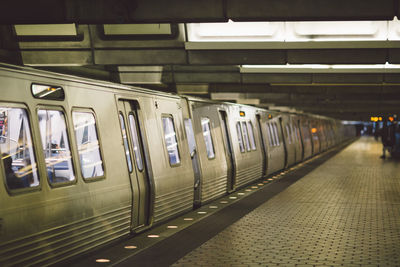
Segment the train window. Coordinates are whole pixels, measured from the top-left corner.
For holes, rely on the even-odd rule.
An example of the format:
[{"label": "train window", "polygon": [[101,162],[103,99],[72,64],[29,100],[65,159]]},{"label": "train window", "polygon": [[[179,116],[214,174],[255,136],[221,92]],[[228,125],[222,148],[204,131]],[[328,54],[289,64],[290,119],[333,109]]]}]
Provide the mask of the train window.
[{"label": "train window", "polygon": [[251,151],[249,139],[247,129],[246,122],[242,122],[241,124],[242,124],[243,137],[245,141],[247,151]]},{"label": "train window", "polygon": [[270,146],[274,146],[275,145],[273,139],[271,138],[273,138],[272,134],[271,125],[270,123],[266,123],[268,131],[267,132],[269,143]]},{"label": "train window", "polygon": [[99,177],[104,175],[104,171],[96,127],[96,124],[94,114],[91,112],[81,112],[73,111],[73,117],[75,136],[79,154],[82,174],[83,178],[92,178]]},{"label": "train window", "polygon": [[296,135],[295,128],[293,124],[290,124],[290,128],[292,139],[292,143],[295,143],[296,141]]},{"label": "train window", "polygon": [[286,125],[285,127],[288,138],[286,139],[288,139],[288,143],[291,144],[292,142],[291,134],[290,130],[289,125]]},{"label": "train window", "polygon": [[278,145],[277,140],[276,134],[274,130],[274,124],[272,123],[270,123],[270,127],[271,133],[272,144],[273,146],[277,146]]},{"label": "train window", "polygon": [[279,146],[280,146],[280,138],[278,132],[277,128],[278,129],[276,122],[272,125],[275,127],[273,127],[276,138],[276,145]]},{"label": "train window", "polygon": [[309,141],[310,139],[310,131],[309,126],[305,125],[303,125],[302,128],[302,130],[303,128],[302,133],[304,137],[304,141]]},{"label": "train window", "polygon": [[65,99],[65,95],[64,90],[63,88],[59,86],[55,86],[38,84],[33,84],[32,83],[31,88],[32,93],[35,98],[51,100],[58,100],[62,101]]},{"label": "train window", "polygon": [[122,135],[124,148],[129,172],[132,172],[132,164],[130,152],[127,136],[125,122],[123,115],[120,112],[119,117],[121,127],[121,131]]},{"label": "train window", "polygon": [[162,119],[164,134],[164,136],[169,157],[169,161],[171,165],[176,165],[180,163],[180,157],[179,153],[177,140],[172,115],[168,116],[163,116]]},{"label": "train window", "polygon": [[269,128],[271,137],[271,142],[272,146],[276,146],[275,134],[274,130],[273,125],[272,123],[268,123]]},{"label": "train window", "polygon": [[240,122],[237,122],[236,126],[238,139],[239,147],[241,152],[245,152],[245,150],[242,137],[242,132]]},{"label": "train window", "polygon": [[143,160],[141,152],[141,148],[140,146],[136,120],[133,114],[129,114],[129,123],[131,134],[131,141],[133,145],[133,149],[135,154],[137,167],[139,171],[142,171],[143,169]]},{"label": "train window", "polygon": [[252,150],[256,150],[255,138],[254,135],[252,122],[247,122],[248,134],[249,134],[250,144]]},{"label": "train window", "polygon": [[214,146],[213,145],[210,127],[210,119],[208,118],[202,118],[201,120],[202,130],[207,152],[207,157],[210,159],[215,158]]},{"label": "train window", "polygon": [[293,127],[295,128],[295,132],[297,141],[298,142],[300,143],[301,141],[300,132],[298,126]]},{"label": "train window", "polygon": [[29,122],[26,110],[22,108],[19,108],[0,106],[0,146],[1,156],[4,168],[7,187],[11,190],[18,189],[36,187],[40,184],[33,147]]},{"label": "train window", "polygon": [[193,130],[192,123],[191,119],[184,119],[185,129],[187,136],[188,143],[189,147],[189,151],[192,158],[196,152],[196,145],[195,138]]},{"label": "train window", "polygon": [[45,159],[47,175],[50,183],[53,184],[75,181],[74,173],[72,165],[71,154],[66,126],[65,117],[61,111],[55,110],[39,110],[38,112],[39,126],[43,151]]}]

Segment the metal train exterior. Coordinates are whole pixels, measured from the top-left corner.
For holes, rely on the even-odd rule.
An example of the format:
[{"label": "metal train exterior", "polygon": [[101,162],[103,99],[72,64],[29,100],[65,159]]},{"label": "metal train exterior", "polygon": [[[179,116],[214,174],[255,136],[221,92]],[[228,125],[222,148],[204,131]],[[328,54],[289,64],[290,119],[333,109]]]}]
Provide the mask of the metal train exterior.
[{"label": "metal train exterior", "polygon": [[5,65],[0,68],[0,151],[2,158],[0,165],[0,239],[0,265],[49,265],[68,258],[120,237],[145,230],[157,224],[224,195],[270,174],[281,170],[315,155],[354,136],[354,129],[343,125],[340,121],[311,115],[282,113],[243,105],[215,102],[194,98],[154,92],[149,90],[40,71],[26,68]]}]

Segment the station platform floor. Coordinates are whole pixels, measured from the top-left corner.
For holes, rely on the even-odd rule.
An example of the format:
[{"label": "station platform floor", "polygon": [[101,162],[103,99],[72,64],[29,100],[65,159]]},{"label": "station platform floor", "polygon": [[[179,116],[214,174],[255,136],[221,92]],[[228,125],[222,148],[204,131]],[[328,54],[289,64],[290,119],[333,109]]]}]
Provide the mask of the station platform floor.
[{"label": "station platform floor", "polygon": [[[333,149],[278,175],[260,181],[241,190],[167,223],[115,246],[101,250],[69,265],[76,266],[86,266],[95,264],[96,259],[102,258],[108,260],[95,265],[132,266],[376,266],[400,266],[400,161],[388,157],[384,160],[379,158],[382,152],[382,144],[369,137],[362,137],[345,147]],[[159,237],[155,242],[151,235]],[[152,239],[146,246],[147,239]]]}]

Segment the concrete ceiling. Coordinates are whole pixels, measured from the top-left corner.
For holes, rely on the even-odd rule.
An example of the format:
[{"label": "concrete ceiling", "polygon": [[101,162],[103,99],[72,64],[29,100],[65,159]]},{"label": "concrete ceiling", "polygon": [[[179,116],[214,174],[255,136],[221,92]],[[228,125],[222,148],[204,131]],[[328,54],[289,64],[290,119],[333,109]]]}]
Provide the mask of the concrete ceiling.
[{"label": "concrete ceiling", "polygon": [[[235,101],[273,109],[294,108],[300,111],[310,112],[348,120],[368,120],[372,116],[400,113],[400,70],[372,69],[293,69],[289,70],[281,69],[279,65],[292,64],[400,64],[400,41],[394,40],[294,42],[242,42],[193,42],[188,40],[187,22],[225,22],[229,19],[237,21],[378,20],[391,20],[400,14],[399,0],[340,0],[332,1],[308,0],[252,0],[248,1],[230,0],[200,0],[196,1],[178,0],[165,1],[123,0],[57,0],[27,1],[15,0],[0,10],[0,62],[31,66],[64,73],[142,86],[148,88],[185,94],[194,94],[215,99]],[[106,35],[103,24],[112,23],[145,23],[172,23],[171,33],[163,36],[136,36]],[[41,36],[17,35],[14,24],[35,24],[39,23],[75,23],[76,34],[69,36]],[[240,65],[257,65],[276,64],[278,68],[248,70]]]}]

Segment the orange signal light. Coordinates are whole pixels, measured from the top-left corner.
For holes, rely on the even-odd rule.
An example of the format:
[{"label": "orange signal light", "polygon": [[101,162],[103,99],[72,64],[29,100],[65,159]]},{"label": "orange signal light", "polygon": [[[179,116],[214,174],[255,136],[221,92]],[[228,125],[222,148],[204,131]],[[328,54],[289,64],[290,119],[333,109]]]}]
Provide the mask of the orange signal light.
[{"label": "orange signal light", "polygon": [[311,131],[312,133],[316,133],[317,131],[317,129],[316,128],[312,128]]},{"label": "orange signal light", "polygon": [[394,121],[394,117],[390,116],[388,117],[390,118],[388,118],[390,122],[393,122]]}]

